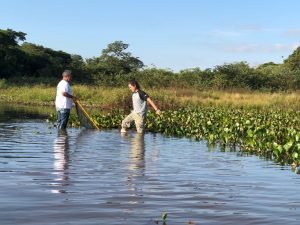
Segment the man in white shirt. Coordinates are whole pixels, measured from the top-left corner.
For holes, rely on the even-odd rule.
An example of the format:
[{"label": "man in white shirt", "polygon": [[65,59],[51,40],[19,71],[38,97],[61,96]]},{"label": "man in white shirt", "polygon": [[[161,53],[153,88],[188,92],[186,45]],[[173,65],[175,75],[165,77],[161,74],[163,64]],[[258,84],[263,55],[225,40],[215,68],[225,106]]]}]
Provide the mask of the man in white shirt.
[{"label": "man in white shirt", "polygon": [[72,79],[72,75],[70,70],[65,70],[62,74],[63,79],[58,83],[57,87],[57,91],[55,103],[56,108],[57,112],[57,116],[58,120],[57,121],[57,125],[58,129],[66,129],[68,121],[69,118],[73,100],[76,101],[76,97],[72,95],[72,93],[71,88],[69,83]]}]

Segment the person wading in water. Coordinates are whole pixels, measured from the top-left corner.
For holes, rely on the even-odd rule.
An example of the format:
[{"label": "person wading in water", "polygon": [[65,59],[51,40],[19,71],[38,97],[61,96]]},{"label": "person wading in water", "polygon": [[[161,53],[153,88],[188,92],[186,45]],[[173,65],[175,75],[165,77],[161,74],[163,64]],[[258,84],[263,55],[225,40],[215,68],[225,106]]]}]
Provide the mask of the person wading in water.
[{"label": "person wading in water", "polygon": [[72,106],[72,102],[77,100],[77,98],[76,97],[72,95],[70,84],[69,84],[72,78],[72,75],[70,70],[65,70],[62,74],[62,80],[58,83],[57,87],[57,91],[55,103],[57,114],[57,125],[58,129],[62,129],[64,130],[66,129],[70,114],[70,111]]},{"label": "person wading in water", "polygon": [[122,122],[122,126],[121,133],[126,133],[128,128],[130,128],[131,125],[134,121],[137,131],[137,133],[144,133],[144,125],[146,117],[147,111],[147,103],[148,103],[153,107],[156,112],[157,116],[161,114],[161,112],[155,104],[150,98],[148,94],[141,90],[139,83],[135,80],[132,80],[128,82],[128,86],[132,93],[133,109],[133,110]]}]

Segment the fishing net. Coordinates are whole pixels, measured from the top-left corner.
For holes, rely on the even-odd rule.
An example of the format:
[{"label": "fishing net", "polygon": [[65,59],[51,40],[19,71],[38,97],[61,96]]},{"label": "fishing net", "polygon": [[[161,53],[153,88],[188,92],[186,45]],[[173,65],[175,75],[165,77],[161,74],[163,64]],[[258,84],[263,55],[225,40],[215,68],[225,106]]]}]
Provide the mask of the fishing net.
[{"label": "fishing net", "polygon": [[79,101],[77,100],[75,103],[76,110],[80,123],[81,126],[88,129],[99,129],[99,128],[95,122],[93,120],[88,114],[86,110],[83,107]]}]

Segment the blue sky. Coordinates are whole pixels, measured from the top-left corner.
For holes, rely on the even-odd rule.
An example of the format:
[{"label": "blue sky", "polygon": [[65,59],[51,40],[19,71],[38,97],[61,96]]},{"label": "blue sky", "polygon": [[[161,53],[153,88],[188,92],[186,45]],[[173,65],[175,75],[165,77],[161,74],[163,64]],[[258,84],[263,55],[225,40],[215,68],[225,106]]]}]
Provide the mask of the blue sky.
[{"label": "blue sky", "polygon": [[270,61],[281,63],[300,43],[300,1],[295,0],[167,0],[49,0],[0,0],[0,30],[9,28],[27,33],[27,41],[57,50],[61,50],[88,58],[100,55],[103,48],[113,41],[121,40],[130,45],[128,50],[138,57],[148,66],[154,65],[160,68],[168,68],[175,71],[188,68],[198,67],[202,69],[209,68],[226,63],[241,61],[246,61],[253,66]]}]

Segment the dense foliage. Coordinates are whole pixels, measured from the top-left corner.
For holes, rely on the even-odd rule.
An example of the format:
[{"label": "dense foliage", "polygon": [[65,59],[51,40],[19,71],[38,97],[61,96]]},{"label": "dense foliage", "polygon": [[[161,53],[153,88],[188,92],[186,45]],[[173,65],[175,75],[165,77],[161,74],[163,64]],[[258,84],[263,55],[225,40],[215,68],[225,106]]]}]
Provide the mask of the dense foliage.
[{"label": "dense foliage", "polygon": [[84,59],[79,55],[73,55],[62,51],[58,51],[31,43],[24,42],[26,39],[26,34],[9,29],[5,30],[0,30],[0,79],[4,82],[17,84],[32,83],[56,84],[57,80],[61,76],[61,72],[65,69],[72,69],[75,77],[74,82],[111,86],[123,86],[129,78],[136,78],[142,83],[144,87],[187,87],[224,89],[241,88],[256,90],[266,89],[267,90],[277,90],[300,89],[300,47],[295,50],[282,64],[276,64],[271,62],[263,64],[256,68],[250,67],[247,62],[239,62],[221,65],[215,67],[202,70],[199,68],[186,69],[179,72],[175,72],[164,69],[146,67],[142,61],[127,51],[129,45],[120,41],[116,41],[112,43],[108,44],[107,48],[103,49],[100,56],[88,59]]}]

